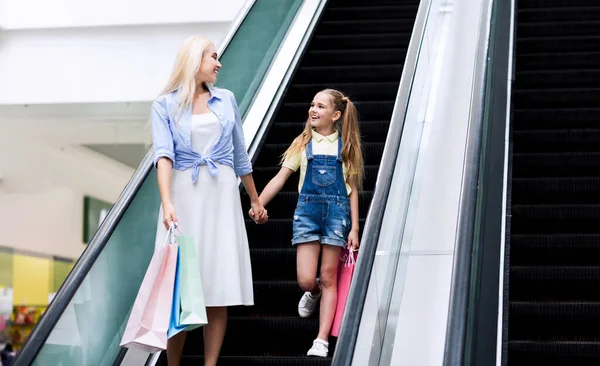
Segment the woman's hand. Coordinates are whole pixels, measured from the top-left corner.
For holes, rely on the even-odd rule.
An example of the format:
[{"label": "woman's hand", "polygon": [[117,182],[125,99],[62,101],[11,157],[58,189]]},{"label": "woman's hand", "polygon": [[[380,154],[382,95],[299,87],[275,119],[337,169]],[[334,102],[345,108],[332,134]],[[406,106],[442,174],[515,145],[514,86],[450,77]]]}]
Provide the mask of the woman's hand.
[{"label": "woman's hand", "polygon": [[178,226],[178,222],[175,211],[174,206],[171,204],[165,204],[167,205],[163,205],[163,225],[164,223],[166,229],[169,230],[169,229],[171,222],[175,224],[174,225],[176,228]]},{"label": "woman's hand", "polygon": [[263,224],[267,222],[268,220],[268,216],[267,211],[259,201],[256,201],[251,203],[251,208],[249,212],[250,217],[254,220],[256,224]]},{"label": "woman's hand", "polygon": [[359,249],[359,235],[358,230],[351,230],[351,231],[348,237],[347,247],[349,250],[356,251]]}]

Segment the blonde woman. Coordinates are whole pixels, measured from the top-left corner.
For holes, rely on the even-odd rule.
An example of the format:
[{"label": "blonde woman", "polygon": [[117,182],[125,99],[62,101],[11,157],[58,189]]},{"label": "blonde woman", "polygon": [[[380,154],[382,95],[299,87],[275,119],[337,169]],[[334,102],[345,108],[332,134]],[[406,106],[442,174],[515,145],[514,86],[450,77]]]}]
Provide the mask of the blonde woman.
[{"label": "blonde woman", "polygon": [[[214,44],[204,37],[194,36],[185,40],[177,55],[174,67],[167,86],[152,106],[152,135],[154,155],[161,201],[156,243],[161,245],[170,224],[174,223],[181,232],[194,238],[203,283],[204,297],[207,308],[208,324],[204,328],[205,365],[216,365],[225,333],[227,320],[227,306],[240,305],[253,306],[253,287],[248,243],[237,182],[238,175],[250,197],[254,220],[262,221],[268,216],[259,201],[252,175],[252,169],[246,149],[240,116],[234,96],[230,91],[213,87],[221,67]],[[173,366],[179,365],[187,333],[183,332],[169,340],[167,350],[168,365]]]}]

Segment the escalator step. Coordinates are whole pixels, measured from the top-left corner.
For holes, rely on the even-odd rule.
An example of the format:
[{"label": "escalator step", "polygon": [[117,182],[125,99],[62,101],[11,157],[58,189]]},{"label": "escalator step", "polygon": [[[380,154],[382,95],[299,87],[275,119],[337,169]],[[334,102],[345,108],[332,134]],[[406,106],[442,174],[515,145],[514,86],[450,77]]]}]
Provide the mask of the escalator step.
[{"label": "escalator step", "polygon": [[[274,356],[297,357],[304,356],[306,351],[310,348],[318,330],[319,321],[318,317],[306,318],[301,318],[297,317],[229,317],[227,330],[222,348],[222,356]],[[184,354],[198,356],[203,355],[202,328],[188,332]],[[261,337],[255,336],[258,331]],[[272,302],[278,299],[271,299]],[[270,347],[265,347],[266,343]]]},{"label": "escalator step", "polygon": [[517,234],[511,236],[510,242],[511,260],[511,265],[565,265],[576,266],[597,265],[600,257],[600,234],[563,234],[547,235],[539,234],[521,235]]},{"label": "escalator step", "polygon": [[587,204],[585,205],[513,205],[511,211],[513,219],[511,228],[512,232],[517,234],[526,233],[542,233],[546,234],[559,233],[594,233],[598,231],[598,222],[600,222],[600,205],[595,205]]},{"label": "escalator step", "polygon": [[[327,85],[328,88],[337,89],[349,97],[354,101],[373,101],[382,100],[382,98],[388,98],[396,95],[399,85],[399,81],[383,82],[376,82],[372,81],[366,76],[367,81],[360,83],[354,83],[332,82]],[[293,102],[302,102],[311,101],[316,93],[323,89],[323,83],[318,84],[297,84],[292,86],[288,92],[288,101]],[[371,73],[371,70],[364,70],[365,74]],[[311,71],[306,70],[307,74]],[[370,66],[366,68],[372,68]]]},{"label": "escalator step", "polygon": [[530,108],[577,108],[600,103],[600,88],[588,88],[566,89],[532,89],[517,91],[513,94],[518,102],[514,103],[515,108],[525,107]]},{"label": "escalator step", "polygon": [[[255,183],[257,187],[265,187],[268,183],[277,173],[280,169],[280,167],[271,167],[267,168],[255,168],[253,174]],[[363,185],[364,191],[372,191],[374,188],[379,168],[379,165],[365,166],[365,177]],[[286,182],[281,192],[290,191],[297,191],[299,182],[299,173],[297,173],[292,175]]]},{"label": "escalator step", "polygon": [[[270,219],[266,224],[260,225],[256,225],[252,220],[248,219],[246,221],[246,228],[251,248],[287,248],[291,247],[292,231],[292,217],[288,219]],[[361,233],[364,226],[365,218],[363,217],[359,219]]]},{"label": "escalator step", "polygon": [[[355,103],[356,108],[358,109],[361,121],[378,120],[389,120],[392,114],[394,103],[393,101],[377,101],[359,102],[361,101]],[[276,119],[279,120],[284,120],[292,122],[305,122],[308,115],[308,110],[310,106],[310,100],[302,103],[284,103],[281,108]]]},{"label": "escalator step", "polygon": [[509,356],[509,366],[529,366],[533,365],[556,366],[596,366],[600,357],[600,341],[592,341],[570,340],[566,341],[550,340],[510,340],[508,344]]},{"label": "escalator step", "polygon": [[522,38],[518,39],[516,45],[518,54],[523,51],[528,53],[541,52],[563,52],[567,50],[570,52],[593,52],[598,50],[598,46],[600,42],[600,37],[587,35],[585,36],[568,36],[548,38],[542,37],[536,37]]},{"label": "escalator step", "polygon": [[[274,219],[287,218],[292,216],[298,201],[299,192],[295,191],[290,192],[282,192],[277,195],[277,199],[272,201],[268,206],[268,217]],[[366,216],[371,201],[373,196],[373,191],[361,191],[359,194],[359,216],[363,217]],[[249,196],[246,194],[242,194],[242,203],[244,207],[249,207]]]},{"label": "escalator step", "polygon": [[600,176],[600,153],[515,153],[513,157],[513,175],[521,177],[552,177],[556,176],[567,177],[580,176],[595,177]]},{"label": "escalator step", "polygon": [[408,45],[411,34],[410,32],[405,32],[401,33],[366,34],[315,36],[310,46],[315,50],[334,50],[359,49],[398,48],[407,47]]},{"label": "escalator step", "polygon": [[[219,366],[249,366],[247,365],[257,366],[325,366],[331,364],[331,357],[326,358],[308,357],[250,357],[230,356],[227,356],[219,358]],[[187,356],[181,361],[181,366],[195,366],[202,365],[204,361],[204,358],[200,356],[196,357],[191,356]]]},{"label": "escalator step", "polygon": [[414,5],[410,4],[406,5],[400,4],[401,5],[394,4],[383,6],[371,6],[367,7],[361,6],[356,6],[332,7],[327,10],[324,15],[324,20],[342,20],[381,19],[406,19],[414,21],[414,17],[418,9],[417,1],[413,1]]},{"label": "escalator step", "polygon": [[594,0],[521,0],[518,5],[521,9],[534,8],[554,8],[552,7],[561,8],[584,7],[595,5],[598,3]]},{"label": "escalator step", "polygon": [[510,301],[576,301],[580,300],[584,301],[600,301],[600,266],[511,266],[510,273],[510,280],[509,295]]},{"label": "escalator step", "polygon": [[530,9],[520,9],[518,12],[519,23],[539,22],[562,21],[573,21],[596,20],[600,20],[600,7],[597,3],[593,3],[579,7],[567,7],[569,8],[562,7],[538,9],[534,8]]},{"label": "escalator step", "polygon": [[510,306],[510,338],[517,339],[558,340],[595,338],[600,327],[600,302],[596,301],[511,301]]},{"label": "escalator step", "polygon": [[[600,129],[564,129],[548,130],[520,131],[515,131],[513,135],[514,147],[514,152],[521,153],[535,152],[539,153],[550,152],[591,152],[598,151],[600,144]],[[600,91],[598,100],[600,101]]]},{"label": "escalator step", "polygon": [[[303,130],[305,126],[305,122],[275,122],[270,129],[269,142],[272,143],[279,143],[290,144]],[[364,142],[382,142],[386,140],[387,134],[389,127],[389,121],[361,121],[360,126],[360,131]]]},{"label": "escalator step", "polygon": [[275,280],[279,281],[284,280],[296,280],[296,251],[288,242],[284,242],[280,248],[253,248],[250,250],[253,281]]},{"label": "escalator step", "polygon": [[[262,149],[256,163],[257,166],[265,166],[274,167],[278,166],[282,156],[287,148],[291,145],[287,144],[265,144]],[[385,143],[371,143],[363,143],[362,147],[365,161],[365,165],[374,165],[380,163]]]},{"label": "escalator step", "polygon": [[303,65],[308,66],[328,66],[363,65],[375,65],[400,64],[404,61],[406,54],[406,48],[385,48],[383,49],[366,49],[358,50],[354,49],[348,50],[312,50],[307,52],[303,60]]},{"label": "escalator step", "polygon": [[370,19],[366,20],[362,19],[354,20],[325,20],[320,23],[318,35],[322,35],[337,34],[341,33],[346,34],[355,34],[358,32],[361,34],[392,33],[406,33],[411,32],[414,24],[414,19]]},{"label": "escalator step", "polygon": [[569,69],[591,69],[600,65],[600,52],[584,52],[580,53],[560,53],[522,54],[517,56],[517,62],[521,71],[537,71],[546,70]]},{"label": "escalator step", "polygon": [[575,21],[547,22],[539,22],[527,24],[519,24],[517,31],[520,37],[541,37],[545,38],[561,36],[575,36],[588,35],[594,32],[600,32],[600,21],[596,20],[579,20]]},{"label": "escalator step", "polygon": [[[322,66],[300,67],[296,74],[306,83],[317,83],[321,84],[334,83],[342,83],[346,81],[351,77],[354,82],[387,82],[385,81],[399,82],[402,70],[402,65],[369,65],[347,66]],[[312,96],[310,96],[308,102],[312,101]]]},{"label": "escalator step", "polygon": [[[515,88],[520,89],[533,89],[550,88],[554,87],[559,88],[573,88],[596,87],[600,81],[600,69],[592,68],[593,69],[562,70],[558,69],[554,70],[526,71],[518,72],[518,76],[515,82]],[[514,100],[517,102],[518,98]]]},{"label": "escalator step", "polygon": [[513,179],[511,196],[513,204],[586,204],[600,204],[600,177],[586,177],[584,178],[579,177],[575,178],[517,178]]},{"label": "escalator step", "polygon": [[294,259],[292,269],[294,273],[294,280],[278,281],[254,281],[254,306],[238,306],[230,308],[230,316],[235,317],[257,317],[261,316],[276,317],[298,317],[298,311],[297,309],[298,303],[303,293],[299,287],[296,280],[295,251],[294,249]]}]

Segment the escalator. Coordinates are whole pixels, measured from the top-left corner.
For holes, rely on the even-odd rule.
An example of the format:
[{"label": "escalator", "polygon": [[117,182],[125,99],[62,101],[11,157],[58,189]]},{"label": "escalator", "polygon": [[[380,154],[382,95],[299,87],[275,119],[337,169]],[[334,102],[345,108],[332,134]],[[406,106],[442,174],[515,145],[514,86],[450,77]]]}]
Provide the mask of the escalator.
[{"label": "escalator", "polygon": [[[419,0],[329,0],[314,32],[306,31],[311,43],[305,48],[298,46],[303,55],[290,80],[281,101],[275,96],[272,116],[262,122],[267,128],[265,133],[254,141],[247,141],[253,156],[255,181],[259,190],[275,175],[280,155],[302,129],[312,97],[319,90],[329,87],[340,89],[355,101],[360,114],[366,168],[365,189],[360,195],[360,219],[363,227],[371,201],[405,57]],[[40,321],[27,341],[15,365],[117,365],[134,353],[118,347],[132,304],[152,253],[159,202],[155,171],[152,167],[151,156],[147,155]],[[336,344],[332,338],[329,358],[306,358],[306,353],[318,331],[318,316],[303,320],[297,316],[297,304],[301,294],[296,283],[295,252],[291,245],[291,220],[297,195],[297,173],[268,207],[270,222],[259,227],[248,219],[247,224],[254,278],[255,306],[230,308],[228,328],[221,355],[220,365],[330,365]],[[307,17],[308,8],[325,1],[303,1],[251,0],[242,23],[222,55],[223,68],[218,85],[233,90],[245,121],[244,132],[247,136],[248,117],[261,107],[254,103],[264,95],[268,79],[281,67],[273,61],[284,58],[286,45],[298,36],[292,28]],[[184,352],[183,365],[201,364],[203,351],[202,330],[189,333]],[[247,197],[242,193],[244,209],[248,208]],[[166,364],[162,355],[158,364]]]},{"label": "escalator", "polygon": [[[362,228],[370,204],[402,70],[402,65],[410,37],[418,5],[418,1],[400,1],[376,0],[367,2],[340,0],[330,0],[292,80],[255,161],[253,175],[259,191],[278,172],[280,157],[295,137],[302,132],[310,103],[315,93],[324,88],[335,88],[350,96],[360,113],[365,161],[365,183],[359,199],[361,226]],[[298,174],[294,174],[288,181],[282,191],[267,207],[270,219],[267,224],[258,226],[248,219],[246,223],[251,253],[255,298],[255,306],[230,308],[227,334],[222,349],[220,365],[326,365],[331,363],[335,343],[332,337],[329,359],[309,358],[305,356],[318,332],[318,310],[312,318],[302,319],[297,315],[297,305],[302,293],[296,282],[296,265],[295,250],[291,245],[293,213],[298,196]],[[184,365],[195,365],[201,363],[203,351],[202,332],[198,331],[189,333],[184,350]],[[248,197],[243,193],[244,210],[249,208]],[[167,365],[163,357],[160,364]]]},{"label": "escalator", "polygon": [[600,361],[600,134],[598,122],[600,95],[600,4],[594,0],[517,1],[516,74],[512,100],[513,108],[512,197],[511,214],[508,331],[508,366],[541,364],[548,365],[597,365]]}]

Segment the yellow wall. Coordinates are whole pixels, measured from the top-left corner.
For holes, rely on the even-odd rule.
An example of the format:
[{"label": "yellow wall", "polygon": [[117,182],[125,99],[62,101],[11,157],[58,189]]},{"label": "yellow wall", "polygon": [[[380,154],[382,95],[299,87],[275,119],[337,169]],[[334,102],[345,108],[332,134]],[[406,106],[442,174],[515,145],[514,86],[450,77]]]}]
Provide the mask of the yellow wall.
[{"label": "yellow wall", "polygon": [[51,291],[50,290],[51,259],[39,257],[29,256],[18,254],[14,254],[13,261],[13,273],[14,305],[47,305],[48,301],[48,295]]}]

